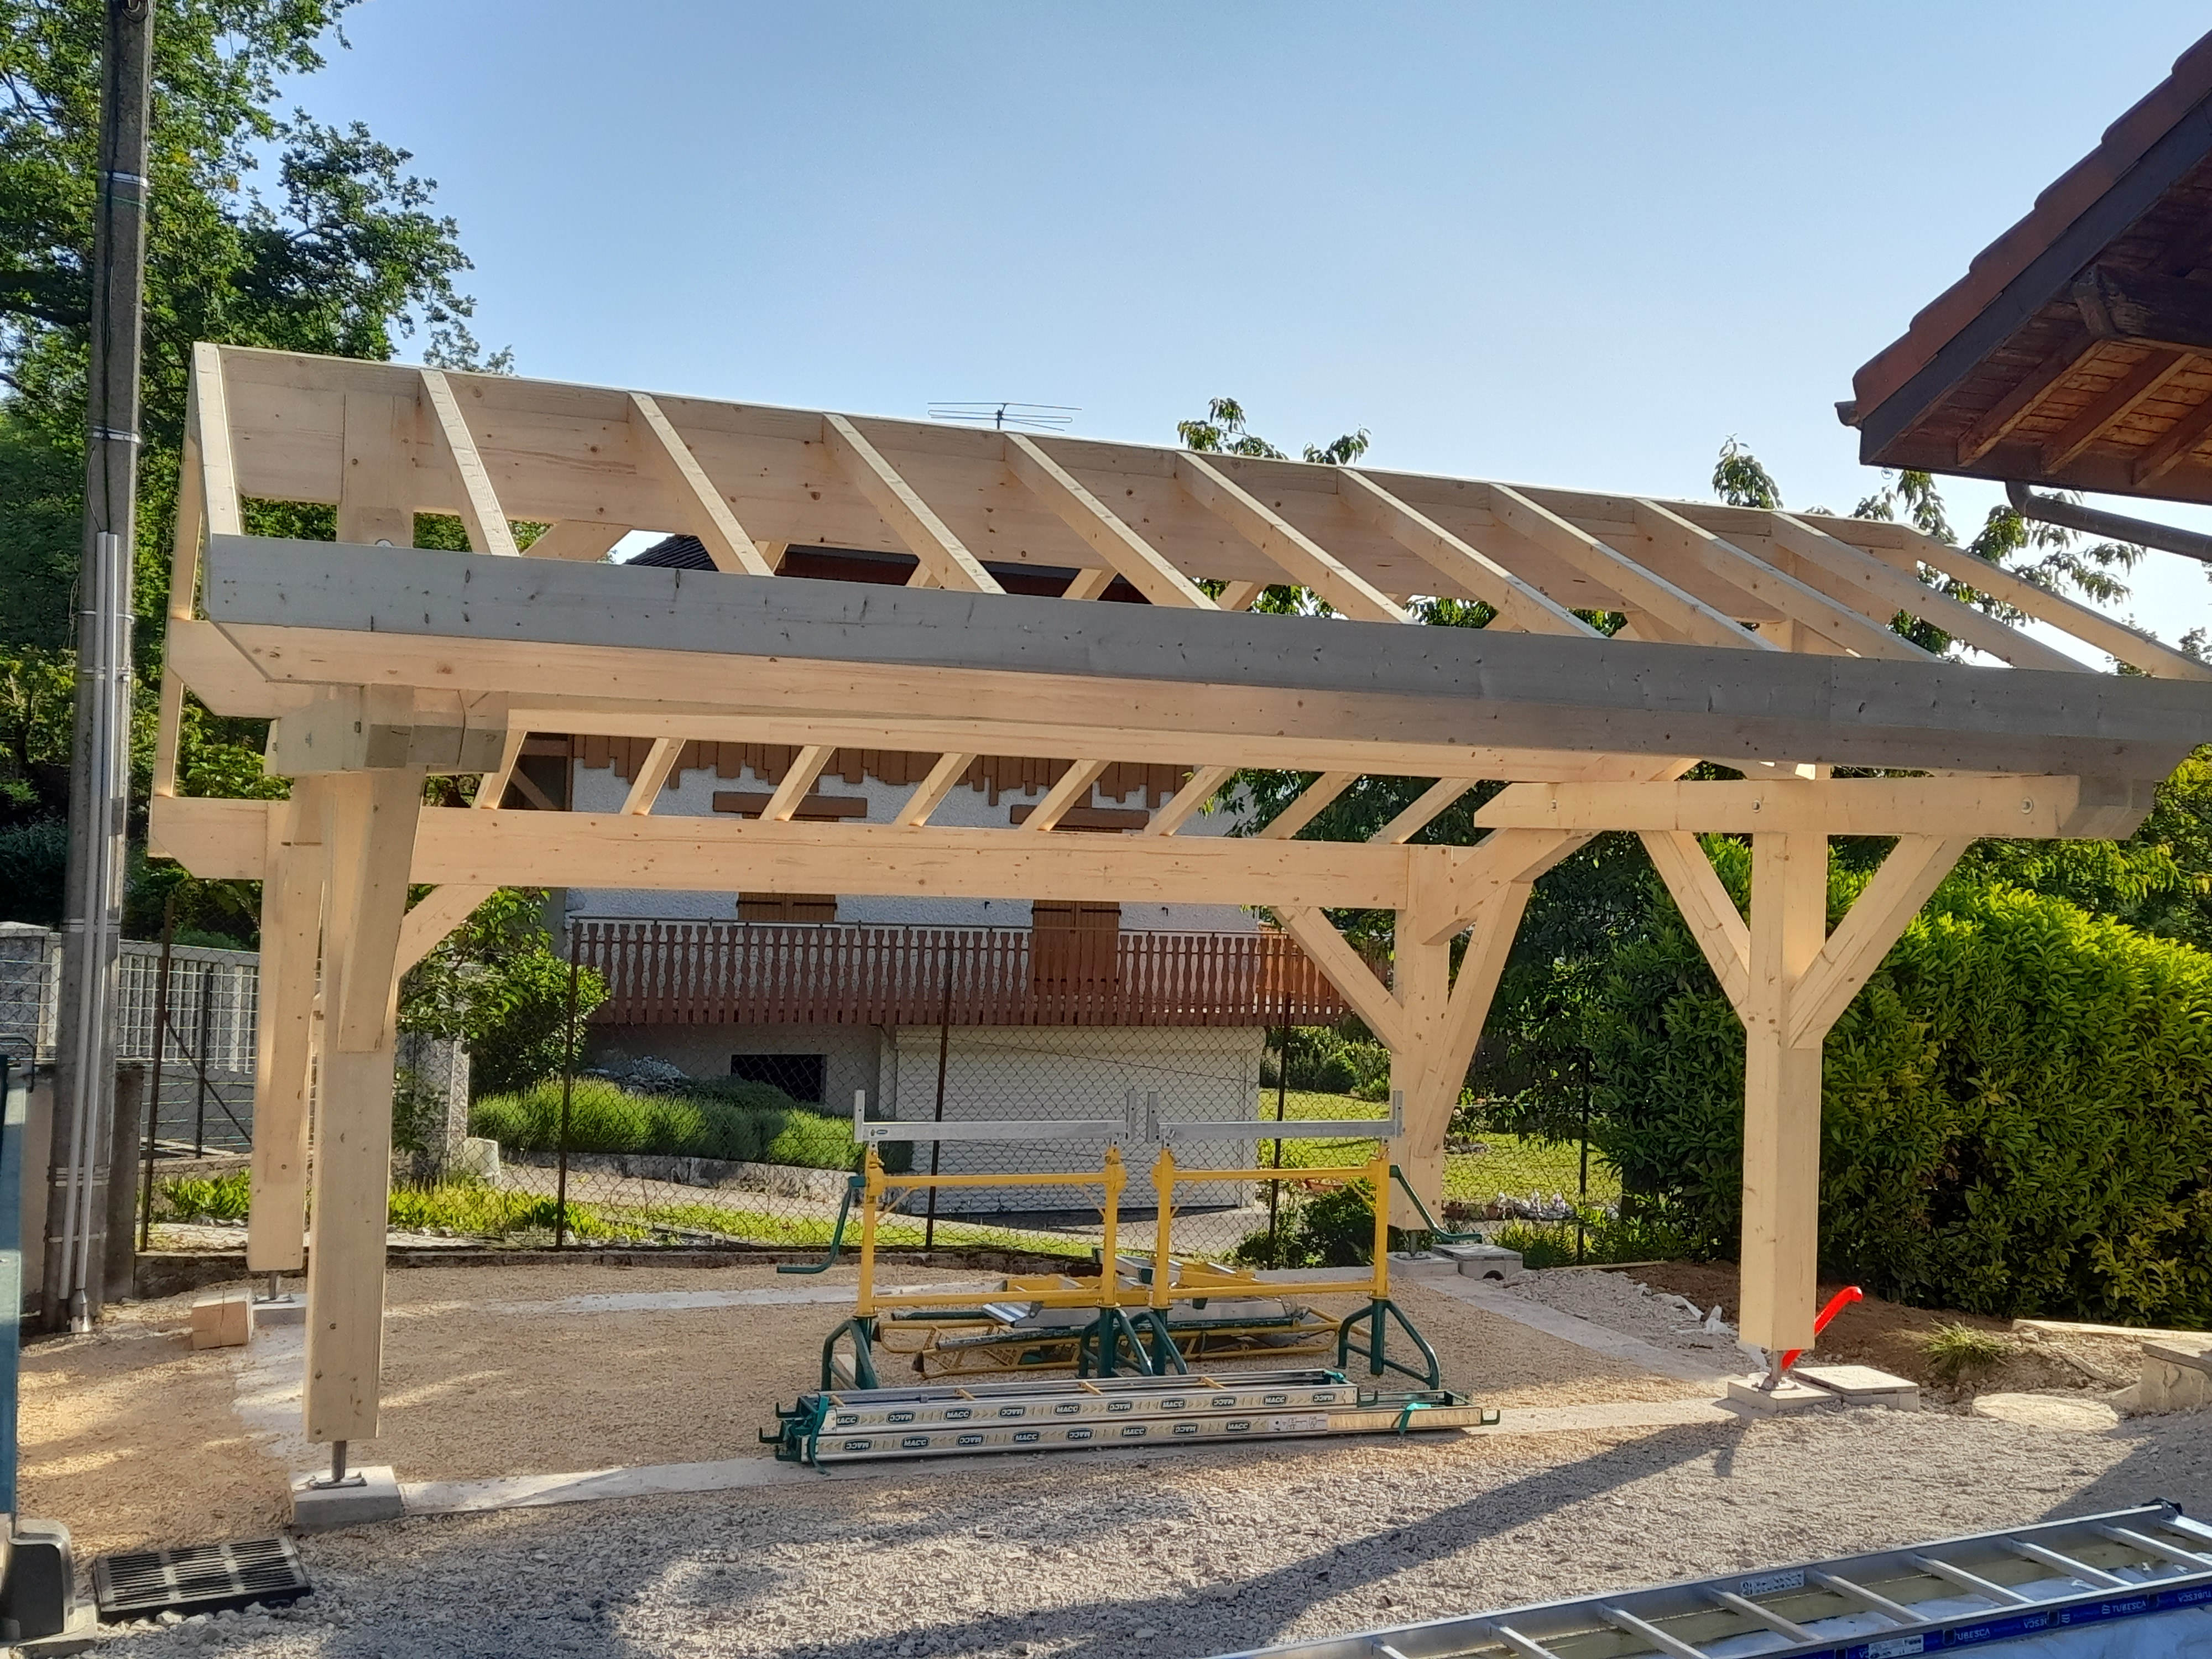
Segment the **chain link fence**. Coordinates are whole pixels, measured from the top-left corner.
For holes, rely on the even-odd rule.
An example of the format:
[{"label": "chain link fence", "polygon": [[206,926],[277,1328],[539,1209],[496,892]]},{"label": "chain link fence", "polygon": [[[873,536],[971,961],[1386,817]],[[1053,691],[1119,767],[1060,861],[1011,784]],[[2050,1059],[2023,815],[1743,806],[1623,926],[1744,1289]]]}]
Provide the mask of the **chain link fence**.
[{"label": "chain link fence", "polygon": [[[1137,1024],[1158,1001],[1085,994],[1113,1023],[994,1023],[1021,1018],[1022,966],[1004,935],[945,933],[933,940],[921,1006],[862,1012],[939,1015],[933,1024],[839,1020],[817,990],[805,1011],[821,1023],[761,1022],[757,1009],[696,1000],[696,1018],[670,1018],[668,1003],[617,1002],[580,1034],[576,1075],[470,1103],[465,1059],[405,1043],[395,1100],[394,1236],[518,1245],[828,1248],[860,1157],[852,1127],[856,1095],[869,1118],[897,1121],[1084,1121],[1249,1123],[1249,1132],[1176,1145],[1174,1242],[1178,1253],[1297,1266],[1340,1182],[1305,1173],[1364,1164],[1376,1139],[1272,1139],[1269,1119],[1387,1119],[1388,1054],[1361,1034],[1312,1018],[1330,1011],[1314,987],[1284,971],[1281,945],[1252,988],[1224,997],[1235,974],[1210,967],[1201,1023]],[[153,1131],[161,1162],[245,1154],[252,1148],[257,958],[249,952],[174,946],[134,941],[123,946],[119,1059],[158,1073]],[[887,1248],[998,1249],[1086,1259],[1102,1241],[1107,1138],[1097,1133],[1047,1139],[882,1144],[894,1194],[878,1236]],[[60,936],[13,924],[0,928],[0,1048],[18,1058],[52,1060]],[[1151,1249],[1158,1214],[1152,1145],[1135,1133],[1121,1139],[1120,1243],[1133,1252]],[[1501,1195],[1477,1156],[1455,1151],[1445,1170],[1449,1223],[1480,1219]],[[243,1171],[223,1194],[195,1182],[195,1201],[228,1218],[244,1211]],[[923,1190],[896,1179],[933,1171],[992,1182]],[[988,1002],[943,992],[994,974]],[[1283,1170],[1282,1182],[1206,1170]],[[830,953],[816,978],[848,972],[850,962]],[[1081,1018],[1054,1002],[1042,1017],[1054,1022]],[[194,1219],[165,1195],[161,1214]]]},{"label": "chain link fence", "polygon": [[[116,1046],[117,1063],[145,1068],[154,1138],[161,1157],[247,1153],[252,1144],[258,970],[256,952],[216,949],[126,940],[120,946]],[[48,1066],[55,1058],[63,939],[51,929],[0,923],[0,1049],[14,1059]]]}]

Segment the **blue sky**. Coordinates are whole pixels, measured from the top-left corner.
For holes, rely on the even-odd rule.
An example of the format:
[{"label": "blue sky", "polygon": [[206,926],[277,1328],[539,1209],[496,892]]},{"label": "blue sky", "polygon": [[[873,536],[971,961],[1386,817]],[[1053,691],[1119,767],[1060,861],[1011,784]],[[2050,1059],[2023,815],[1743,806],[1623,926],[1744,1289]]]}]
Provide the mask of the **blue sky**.
[{"label": "blue sky", "polygon": [[[1364,425],[1378,465],[1565,485],[1702,496],[1722,439],[1738,434],[1778,475],[1790,505],[1847,509],[1876,483],[1832,413],[1852,374],[2148,88],[2206,25],[2201,7],[2142,0],[2100,28],[2059,3],[1312,5],[811,4],[367,0],[346,21],[350,46],[290,94],[322,119],[358,119],[414,154],[477,263],[477,333],[532,375],[915,417],[938,399],[1012,398],[1080,406],[1079,433],[1159,442],[1217,393],[1243,399],[1257,429],[1288,448]],[[2193,563],[2153,554],[2121,608],[2169,638],[2212,619],[2212,591]],[[1960,528],[1977,523],[1994,493],[1966,483],[1950,489]]]}]

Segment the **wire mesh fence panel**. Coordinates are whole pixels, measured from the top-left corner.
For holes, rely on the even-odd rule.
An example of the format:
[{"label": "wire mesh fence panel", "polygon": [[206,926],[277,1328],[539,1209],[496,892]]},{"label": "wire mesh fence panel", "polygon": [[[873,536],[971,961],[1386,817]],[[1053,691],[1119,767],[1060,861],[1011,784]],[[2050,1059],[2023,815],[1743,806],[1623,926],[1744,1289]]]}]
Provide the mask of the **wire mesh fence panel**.
[{"label": "wire mesh fence panel", "polygon": [[59,934],[23,923],[0,923],[0,1051],[15,1060],[50,1061],[54,1053],[61,963]]},{"label": "wire mesh fence panel", "polygon": [[258,984],[258,956],[252,952],[183,946],[163,947],[149,942],[125,941],[120,956],[117,1060],[148,1066],[152,1136],[161,1154],[172,1157],[248,1152],[252,1147]]},{"label": "wire mesh fence panel", "polygon": [[[1249,1170],[1259,1160],[1260,1080],[1269,1030],[1285,1013],[1304,1020],[1339,1018],[1341,1000],[1291,942],[1277,933],[1198,933],[583,921],[574,933],[578,957],[608,981],[578,1078],[475,1103],[470,1130],[498,1147],[498,1175],[487,1180],[510,1234],[635,1242],[823,1246],[831,1238],[859,1154],[851,1124],[856,1094],[871,1117],[903,1121],[1114,1121],[1149,1109],[1165,1121],[1255,1123],[1254,1132],[1178,1146],[1177,1212],[1176,1248],[1224,1253],[1268,1223],[1267,1185],[1245,1176],[1205,1180],[1206,1169]],[[1054,1133],[1045,1139],[939,1144],[886,1139],[880,1150],[894,1188],[878,1236],[887,1246],[998,1246],[1087,1258],[1103,1241],[1106,1135]],[[1120,1239],[1131,1249],[1150,1249],[1154,1227],[1153,1146],[1124,1136]],[[931,1189],[911,1182],[933,1168],[964,1183]],[[454,1193],[454,1214],[494,1200]]]}]

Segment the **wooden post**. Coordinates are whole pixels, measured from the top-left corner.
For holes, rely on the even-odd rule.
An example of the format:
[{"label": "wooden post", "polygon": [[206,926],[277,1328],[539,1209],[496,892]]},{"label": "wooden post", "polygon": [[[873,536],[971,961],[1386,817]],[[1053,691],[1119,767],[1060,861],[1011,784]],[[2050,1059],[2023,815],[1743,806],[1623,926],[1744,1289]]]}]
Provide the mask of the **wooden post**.
[{"label": "wooden post", "polygon": [[312,1441],[349,1442],[373,1437],[377,1432],[394,1062],[396,960],[423,780],[418,769],[331,775],[330,903],[325,927],[325,1025],[308,1290],[306,1427]]},{"label": "wooden post", "polygon": [[256,1068],[246,1266],[252,1273],[296,1272],[304,1265],[310,1091],[325,861],[323,844],[330,793],[326,779],[304,777],[295,784],[291,799],[273,805],[269,816],[270,866],[263,887],[256,1031]]},{"label": "wooden post", "polygon": [[[1443,1052],[1450,1002],[1450,939],[1422,939],[1424,915],[1419,908],[1397,912],[1392,988],[1403,1012],[1399,1041],[1392,1046],[1389,1088],[1404,1097],[1404,1133],[1389,1150],[1408,1182],[1429,1202],[1441,1194],[1445,1136],[1459,1091],[1457,1074],[1445,1077],[1450,1057]],[[1392,1192],[1389,1206],[1398,1226],[1419,1227],[1404,1195]]]},{"label": "wooden post", "polygon": [[1972,843],[1972,835],[1903,836],[1831,935],[1826,928],[1827,836],[1819,832],[1755,835],[1750,925],[1747,929],[1692,834],[1646,831],[1645,846],[1745,1026],[1747,1048],[1740,1327],[1742,1337],[1778,1356],[1792,1348],[1811,1349],[1817,1288],[1822,1055],[1826,1035],[1937,885]]},{"label": "wooden post", "polygon": [[1747,1039],[1740,1329],[1744,1339],[1776,1352],[1813,1346],[1817,1277],[1822,1034],[1791,1042],[1790,996],[1826,941],[1826,836],[1785,833],[1754,836],[1749,969],[1742,1017]]}]

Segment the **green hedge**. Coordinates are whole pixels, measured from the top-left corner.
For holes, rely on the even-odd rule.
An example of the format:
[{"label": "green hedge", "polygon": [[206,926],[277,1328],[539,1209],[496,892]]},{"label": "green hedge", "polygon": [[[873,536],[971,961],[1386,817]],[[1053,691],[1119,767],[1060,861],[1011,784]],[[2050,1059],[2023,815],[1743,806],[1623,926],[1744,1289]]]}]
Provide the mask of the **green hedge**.
[{"label": "green hedge", "polygon": [[[2087,914],[2065,901],[1987,883],[1953,882],[1939,891],[1828,1037],[1824,1071],[1821,1244],[1823,1264],[1887,1297],[1977,1311],[2197,1327],[2212,1324],[2212,956]],[[1741,1222],[1742,1030],[1671,904],[1657,903],[1645,934],[1625,945],[1589,1030],[1595,1069],[1594,1140],[1656,1214],[1719,1254],[1734,1254]],[[1713,844],[1722,878],[1741,896],[1747,887],[1748,856],[1740,844]],[[1832,877],[1832,922],[1864,878]]]},{"label": "green hedge", "polygon": [[[569,1149],[580,1152],[676,1155],[836,1170],[855,1168],[858,1152],[849,1121],[823,1115],[763,1085],[705,1085],[695,1094],[647,1097],[630,1093],[602,1079],[577,1079],[570,1110]],[[470,1109],[470,1132],[516,1151],[550,1152],[557,1149],[562,1086],[556,1078],[518,1092],[482,1097]]]}]

